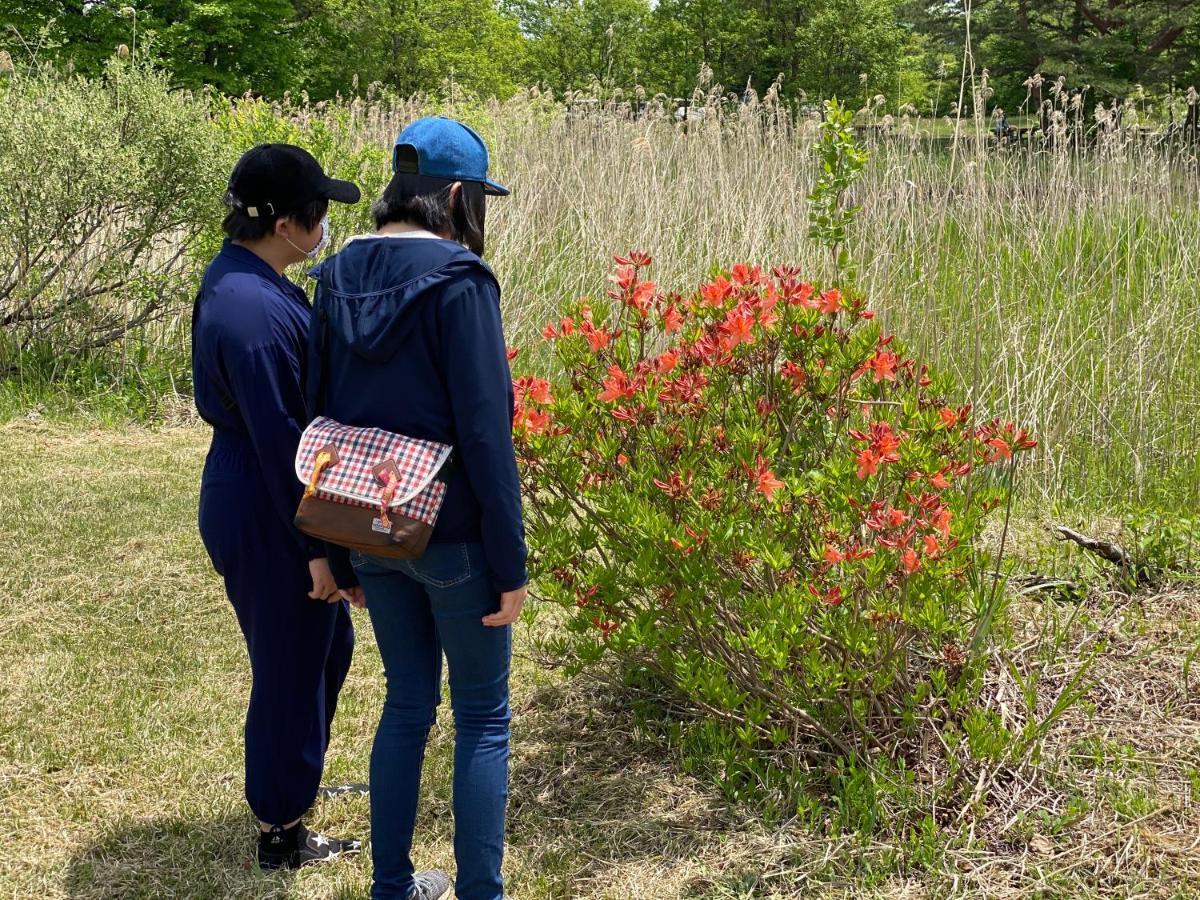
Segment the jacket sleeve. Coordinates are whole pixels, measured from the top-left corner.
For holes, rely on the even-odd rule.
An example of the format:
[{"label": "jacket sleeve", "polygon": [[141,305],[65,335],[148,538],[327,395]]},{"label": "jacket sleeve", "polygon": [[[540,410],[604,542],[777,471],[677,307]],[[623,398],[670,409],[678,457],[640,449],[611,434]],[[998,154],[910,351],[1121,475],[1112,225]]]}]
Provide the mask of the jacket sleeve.
[{"label": "jacket sleeve", "polygon": [[493,282],[481,278],[461,281],[444,301],[441,318],[443,367],[457,438],[455,450],[466,477],[482,508],[482,540],[494,589],[502,593],[527,584],[526,551],[519,480],[512,439],[514,405],[512,384],[500,314],[499,294]]},{"label": "jacket sleeve", "polygon": [[325,543],[312,539],[295,528],[293,520],[304,489],[295,475],[294,462],[295,456],[307,417],[301,384],[301,368],[298,350],[280,342],[275,341],[248,348],[228,366],[231,391],[249,433],[271,501],[279,515],[281,527],[288,529],[292,539],[308,561],[326,556]]}]

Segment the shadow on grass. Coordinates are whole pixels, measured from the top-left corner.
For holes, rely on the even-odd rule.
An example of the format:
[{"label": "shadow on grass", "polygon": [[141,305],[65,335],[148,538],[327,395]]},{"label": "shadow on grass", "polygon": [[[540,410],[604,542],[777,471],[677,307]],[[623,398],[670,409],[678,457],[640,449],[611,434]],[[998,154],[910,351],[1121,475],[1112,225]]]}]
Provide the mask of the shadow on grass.
[{"label": "shadow on grass", "polygon": [[[95,841],[70,860],[64,877],[65,894],[78,900],[146,900],[171,897],[183,900],[288,897],[292,873],[261,873],[254,861],[253,824],[248,813],[207,819],[179,817],[112,823],[97,835]],[[357,895],[338,893],[345,900]]]},{"label": "shadow on grass", "polygon": [[711,859],[738,828],[737,816],[726,808],[715,790],[683,772],[677,756],[656,731],[639,725],[626,698],[616,690],[579,680],[535,689],[515,712],[511,781],[509,844],[552,897],[585,895],[624,896],[622,885],[657,883],[660,891],[652,896],[696,896],[706,881],[700,860]]}]

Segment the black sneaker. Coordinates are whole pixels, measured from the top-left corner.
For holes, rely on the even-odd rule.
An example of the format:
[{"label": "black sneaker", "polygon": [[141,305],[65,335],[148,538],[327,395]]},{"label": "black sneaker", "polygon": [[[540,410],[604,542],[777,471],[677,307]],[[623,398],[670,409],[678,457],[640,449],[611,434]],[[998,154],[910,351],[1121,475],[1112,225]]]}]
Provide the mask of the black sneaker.
[{"label": "black sneaker", "polygon": [[352,796],[365,797],[369,796],[369,785],[360,783],[344,783],[346,784],[326,785],[320,787],[318,793],[318,797],[324,799],[334,798],[344,796]]},{"label": "black sneaker", "polygon": [[260,835],[258,850],[258,862],[261,869],[268,870],[295,869],[316,864],[330,862],[342,857],[357,855],[361,850],[361,842],[340,840],[309,831],[304,825],[299,823],[288,830],[278,826]]},{"label": "black sneaker", "polygon": [[447,874],[439,870],[432,870],[418,873],[414,877],[414,884],[408,895],[407,900],[450,900],[452,893],[452,883]]}]

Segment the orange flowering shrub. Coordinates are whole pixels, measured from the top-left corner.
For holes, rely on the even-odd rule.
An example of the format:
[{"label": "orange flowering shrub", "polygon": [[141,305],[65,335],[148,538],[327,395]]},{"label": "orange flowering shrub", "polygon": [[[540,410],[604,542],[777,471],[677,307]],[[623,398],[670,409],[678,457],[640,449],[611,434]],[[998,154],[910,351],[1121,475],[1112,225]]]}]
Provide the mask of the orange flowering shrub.
[{"label": "orange flowering shrub", "polygon": [[986,516],[1004,500],[1002,470],[1035,442],[1008,422],[976,422],[969,407],[953,403],[944,384],[879,328],[861,296],[806,283],[795,269],[736,266],[686,295],[664,292],[646,276],[652,260],[635,252],[618,258],[609,303],[575,302],[544,328],[554,361],[550,377],[517,376],[516,443],[525,485],[530,543],[539,591],[570,612],[552,647],[577,669],[613,654],[668,695],[672,706],[693,713],[725,759],[726,774],[763,774],[783,750],[813,760],[896,752],[914,732],[914,707],[959,689],[979,623],[989,615],[974,545]]}]

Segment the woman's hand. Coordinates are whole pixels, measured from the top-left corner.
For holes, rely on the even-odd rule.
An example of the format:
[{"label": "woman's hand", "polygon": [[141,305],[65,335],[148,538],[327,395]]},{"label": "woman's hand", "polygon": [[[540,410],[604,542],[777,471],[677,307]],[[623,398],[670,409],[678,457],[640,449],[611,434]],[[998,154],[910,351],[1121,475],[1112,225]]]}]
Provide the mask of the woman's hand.
[{"label": "woman's hand", "polygon": [[501,598],[501,607],[499,611],[484,617],[482,621],[485,626],[494,627],[500,627],[513,624],[519,618],[528,593],[528,585],[515,590],[502,593]]},{"label": "woman's hand", "polygon": [[309,598],[324,600],[331,603],[340,599],[340,595],[328,562],[327,558],[320,558],[309,561],[309,569],[313,584],[312,590],[309,594]]},{"label": "woman's hand", "polygon": [[339,592],[340,597],[345,600],[353,607],[357,609],[361,609],[365,608],[365,594],[361,586],[356,586],[346,589],[341,589]]}]

